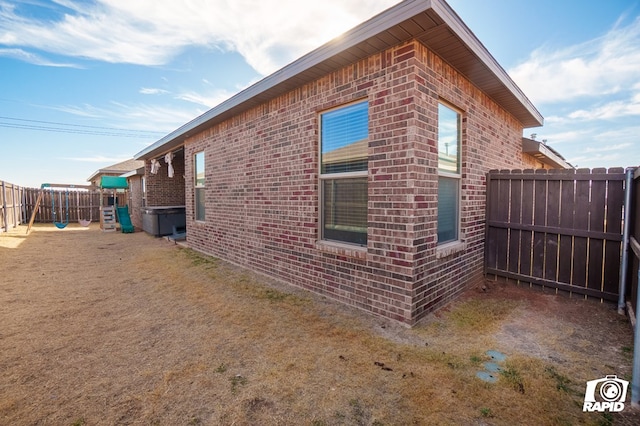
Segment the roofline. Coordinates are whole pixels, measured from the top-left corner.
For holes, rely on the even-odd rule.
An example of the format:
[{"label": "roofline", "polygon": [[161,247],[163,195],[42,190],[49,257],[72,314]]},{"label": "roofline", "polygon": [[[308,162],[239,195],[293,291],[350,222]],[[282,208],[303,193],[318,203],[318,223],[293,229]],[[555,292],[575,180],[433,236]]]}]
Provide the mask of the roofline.
[{"label": "roofline", "polygon": [[143,176],[145,175],[145,167],[141,167],[122,174],[121,173],[120,177],[124,177]]},{"label": "roofline", "polygon": [[524,137],[522,138],[523,152],[532,156],[543,163],[559,168],[568,169],[572,169],[575,167],[565,160],[565,158],[554,149],[542,142]]},{"label": "roofline", "polygon": [[461,37],[462,41],[466,43],[484,64],[488,66],[493,73],[501,82],[518,100],[528,111],[536,122],[529,125],[523,124],[524,128],[542,126],[544,120],[542,115],[524,93],[511,78],[505,70],[453,9],[443,0],[433,0],[432,8],[436,11],[455,33]]},{"label": "roofline", "polygon": [[[134,155],[134,160],[157,158],[165,153],[183,145],[187,138],[227,118],[264,101],[263,96],[272,98],[290,90],[283,84],[294,78],[343,52],[380,34],[422,13],[433,10],[482,63],[490,70],[499,81],[518,101],[524,109],[520,119],[524,127],[537,127],[542,125],[543,117],[483,45],[449,5],[443,0],[406,0],[386,10],[296,60],[245,89],[201,115],[178,128]],[[314,77],[304,76],[309,79],[300,81],[300,85],[313,81]],[[404,41],[415,39],[417,35],[409,33]],[[371,55],[364,51],[363,56],[353,60],[359,60]],[[388,43],[382,50],[398,43]],[[338,63],[336,70],[344,65]],[[279,84],[283,87],[278,91]]]},{"label": "roofline", "polygon": [[90,176],[87,180],[89,182],[93,179],[99,175],[106,174],[116,175],[120,175],[124,173],[126,173],[131,170],[129,170],[121,169],[123,170],[111,169],[99,169]]}]

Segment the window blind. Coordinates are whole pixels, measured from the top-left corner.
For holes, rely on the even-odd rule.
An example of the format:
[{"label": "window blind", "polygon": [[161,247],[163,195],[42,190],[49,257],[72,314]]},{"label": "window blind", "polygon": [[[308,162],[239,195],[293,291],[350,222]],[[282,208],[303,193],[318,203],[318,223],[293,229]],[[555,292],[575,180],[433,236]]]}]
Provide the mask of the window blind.
[{"label": "window blind", "polygon": [[322,168],[321,173],[341,173],[361,171],[367,171],[368,131],[368,102],[363,102],[327,112],[322,115],[321,125],[322,149]]}]

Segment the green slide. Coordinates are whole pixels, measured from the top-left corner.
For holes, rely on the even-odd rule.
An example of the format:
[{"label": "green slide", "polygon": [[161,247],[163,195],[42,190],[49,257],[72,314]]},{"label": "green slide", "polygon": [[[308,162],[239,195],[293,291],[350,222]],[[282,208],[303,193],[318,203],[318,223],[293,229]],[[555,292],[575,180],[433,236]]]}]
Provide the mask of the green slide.
[{"label": "green slide", "polygon": [[132,224],[128,210],[128,205],[123,207],[117,207],[118,222],[120,223],[122,233],[134,233],[134,227]]}]

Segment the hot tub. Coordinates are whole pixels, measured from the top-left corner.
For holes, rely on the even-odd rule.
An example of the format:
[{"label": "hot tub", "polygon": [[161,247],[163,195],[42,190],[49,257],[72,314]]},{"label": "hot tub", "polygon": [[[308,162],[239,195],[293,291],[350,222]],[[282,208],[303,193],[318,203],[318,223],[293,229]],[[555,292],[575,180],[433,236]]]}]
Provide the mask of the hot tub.
[{"label": "hot tub", "polygon": [[142,226],[144,231],[156,237],[160,237],[173,234],[174,228],[185,229],[186,225],[186,217],[185,206],[157,206],[153,207],[149,206],[142,209]]}]

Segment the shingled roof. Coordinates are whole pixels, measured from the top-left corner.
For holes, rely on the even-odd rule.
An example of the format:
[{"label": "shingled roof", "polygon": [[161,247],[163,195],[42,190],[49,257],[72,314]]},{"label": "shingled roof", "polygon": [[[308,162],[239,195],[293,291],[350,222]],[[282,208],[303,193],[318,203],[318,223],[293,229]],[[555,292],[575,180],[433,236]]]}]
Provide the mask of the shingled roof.
[{"label": "shingled roof", "polygon": [[132,171],[140,168],[144,167],[145,164],[143,160],[136,160],[132,158],[128,160],[105,167],[99,169],[92,174],[87,180],[87,181],[91,182],[95,178],[101,175],[114,175],[118,176]]}]

